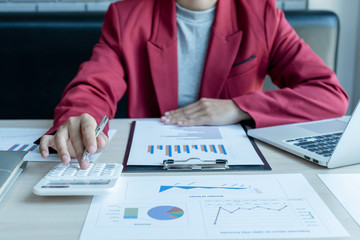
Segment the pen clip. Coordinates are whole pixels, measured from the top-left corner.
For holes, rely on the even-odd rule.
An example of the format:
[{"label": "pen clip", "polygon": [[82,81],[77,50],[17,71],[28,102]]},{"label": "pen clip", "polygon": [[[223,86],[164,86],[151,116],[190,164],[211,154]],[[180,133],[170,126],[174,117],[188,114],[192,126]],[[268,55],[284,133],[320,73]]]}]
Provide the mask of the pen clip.
[{"label": "pen clip", "polygon": [[106,125],[109,119],[108,118],[106,114],[102,119],[98,125],[95,130],[95,133],[96,137],[102,132]]}]

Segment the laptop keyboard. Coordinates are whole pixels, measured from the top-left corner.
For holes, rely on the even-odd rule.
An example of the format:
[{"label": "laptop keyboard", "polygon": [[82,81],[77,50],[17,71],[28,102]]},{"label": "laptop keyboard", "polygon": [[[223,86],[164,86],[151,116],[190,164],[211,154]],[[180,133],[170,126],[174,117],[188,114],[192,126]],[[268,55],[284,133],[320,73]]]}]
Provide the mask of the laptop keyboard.
[{"label": "laptop keyboard", "polygon": [[284,140],[288,143],[302,148],[315,153],[321,155],[325,157],[330,157],[334,150],[342,134],[342,132],[338,132],[336,133],[321,135],[306,137],[294,139]]}]

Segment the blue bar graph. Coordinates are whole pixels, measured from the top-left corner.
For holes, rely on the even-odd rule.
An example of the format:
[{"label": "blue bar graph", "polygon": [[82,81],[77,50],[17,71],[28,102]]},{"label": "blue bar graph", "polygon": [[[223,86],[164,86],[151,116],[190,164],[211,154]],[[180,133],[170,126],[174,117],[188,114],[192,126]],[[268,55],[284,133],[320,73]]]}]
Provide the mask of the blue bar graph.
[{"label": "blue bar graph", "polygon": [[206,145],[203,145],[204,151],[207,152],[208,152]]},{"label": "blue bar graph", "polygon": [[[180,155],[185,153],[188,154],[195,154],[201,152],[209,154],[215,154],[226,155],[228,154],[226,150],[224,145],[220,144],[209,144],[207,145],[203,144],[199,145],[186,144],[182,145],[148,145],[146,150],[148,154],[154,155],[163,154],[168,157],[171,157]],[[18,145],[14,145],[8,150],[12,151],[18,148],[20,146]]]},{"label": "blue bar graph", "polygon": [[227,153],[223,145],[220,145],[221,148],[224,155],[227,155]]},{"label": "blue bar graph", "polygon": [[19,145],[20,144],[16,144],[14,145],[10,148],[7,150],[11,151],[14,151]]}]

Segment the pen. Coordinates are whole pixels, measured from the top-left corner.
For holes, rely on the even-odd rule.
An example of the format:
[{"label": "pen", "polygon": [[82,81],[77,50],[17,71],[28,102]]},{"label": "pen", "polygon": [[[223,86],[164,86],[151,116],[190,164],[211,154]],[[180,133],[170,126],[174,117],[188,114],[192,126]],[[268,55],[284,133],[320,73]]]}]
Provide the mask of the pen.
[{"label": "pen", "polygon": [[[101,132],[102,132],[106,125],[109,119],[108,119],[107,115],[105,115],[97,126],[95,130],[95,136],[98,137]],[[89,155],[89,153],[85,147],[84,153],[83,153],[81,161],[85,161],[85,160]]]}]

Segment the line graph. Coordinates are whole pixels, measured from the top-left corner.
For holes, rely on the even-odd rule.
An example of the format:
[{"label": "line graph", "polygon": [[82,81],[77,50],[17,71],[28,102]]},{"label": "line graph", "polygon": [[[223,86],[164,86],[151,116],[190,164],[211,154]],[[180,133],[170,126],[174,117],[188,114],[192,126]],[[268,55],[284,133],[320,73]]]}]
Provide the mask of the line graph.
[{"label": "line graph", "polygon": [[232,211],[229,210],[225,208],[221,207],[219,207],[214,223],[215,226],[216,224],[221,211],[225,211],[231,214],[232,214],[240,210],[246,210],[250,211],[256,209],[262,209],[272,211],[281,211],[287,207],[289,206],[285,205],[279,208],[272,208],[260,206],[248,207],[250,208],[239,207]]},{"label": "line graph", "polygon": [[304,199],[280,199],[274,198],[270,199],[264,198],[259,199],[254,198],[252,199],[229,199],[205,200],[203,206],[206,217],[207,225],[215,227],[239,227],[243,228],[256,229],[256,226],[266,226],[263,228],[274,229],[300,229],[306,226],[315,226],[319,225],[316,215]]}]

